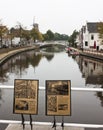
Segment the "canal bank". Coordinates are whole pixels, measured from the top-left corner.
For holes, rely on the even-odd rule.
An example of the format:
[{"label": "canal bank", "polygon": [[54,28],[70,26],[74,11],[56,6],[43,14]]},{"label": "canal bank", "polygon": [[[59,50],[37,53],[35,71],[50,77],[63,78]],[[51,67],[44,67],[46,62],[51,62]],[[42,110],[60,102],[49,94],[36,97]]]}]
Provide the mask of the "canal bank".
[{"label": "canal bank", "polygon": [[13,49],[6,49],[5,47],[5,50],[0,50],[1,51],[0,56],[0,65],[2,65],[6,60],[15,55],[22,52],[27,51],[33,50],[37,48],[34,46],[28,46],[26,47],[19,48]]},{"label": "canal bank", "polygon": [[80,51],[80,55],[88,57],[97,59],[98,60],[103,60],[103,52],[94,51],[86,50],[82,50],[84,51]]},{"label": "canal bank", "polygon": [[74,48],[72,48],[70,49],[78,51],[80,55],[84,56],[95,59],[99,60],[103,60],[103,52],[97,51],[92,49],[88,50],[87,49],[81,50]]}]

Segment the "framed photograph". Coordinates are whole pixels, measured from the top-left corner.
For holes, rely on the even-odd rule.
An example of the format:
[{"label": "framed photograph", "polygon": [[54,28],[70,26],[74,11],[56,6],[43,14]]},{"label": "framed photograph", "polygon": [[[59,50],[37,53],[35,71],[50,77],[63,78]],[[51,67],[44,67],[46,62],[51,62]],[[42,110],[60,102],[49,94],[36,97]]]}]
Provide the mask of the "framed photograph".
[{"label": "framed photograph", "polygon": [[39,82],[38,80],[34,80],[20,79],[15,79],[14,84],[14,97],[13,112],[16,114],[37,114],[38,112],[38,90]]},{"label": "framed photograph", "polygon": [[46,115],[57,116],[55,115],[59,116],[62,116],[71,115],[71,81],[69,80],[46,80]]}]

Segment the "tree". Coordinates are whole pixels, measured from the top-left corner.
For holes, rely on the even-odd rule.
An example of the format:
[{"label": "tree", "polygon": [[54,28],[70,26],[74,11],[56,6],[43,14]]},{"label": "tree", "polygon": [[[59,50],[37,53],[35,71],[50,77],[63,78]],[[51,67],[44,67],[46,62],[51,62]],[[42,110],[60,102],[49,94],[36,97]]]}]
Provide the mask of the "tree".
[{"label": "tree", "polygon": [[69,35],[68,43],[69,41],[70,46],[77,47],[75,40],[76,42],[76,38],[78,34],[78,33],[75,29],[70,37]]},{"label": "tree", "polygon": [[44,39],[42,33],[39,32],[38,35],[38,39],[39,41],[43,41]]},{"label": "tree", "polygon": [[55,33],[54,36],[54,40],[61,40],[61,35],[59,33]]},{"label": "tree", "polygon": [[11,47],[12,45],[12,40],[15,36],[15,32],[14,34],[15,30],[13,27],[9,30],[9,34],[11,41]]},{"label": "tree", "polygon": [[57,33],[54,33],[50,30],[49,30],[45,33],[47,34],[43,34],[44,40],[47,41],[56,40],[54,41],[61,40],[68,40],[69,36],[65,34],[60,34],[56,32]]},{"label": "tree", "polygon": [[55,33],[54,36],[54,40],[68,40],[69,36],[65,34],[63,34]]},{"label": "tree", "polygon": [[1,19],[0,22],[0,42],[2,47],[3,37],[7,35],[8,29],[7,27],[2,24]]},{"label": "tree", "polygon": [[54,40],[54,33],[50,30],[48,30],[46,34],[48,35],[48,40]]},{"label": "tree", "polygon": [[24,29],[23,25],[19,22],[17,22],[16,29],[15,33],[17,37],[20,37],[20,45],[22,43],[21,40],[24,36]]},{"label": "tree", "polygon": [[48,41],[49,39],[49,37],[47,33],[42,35],[44,36],[43,37],[44,41]]},{"label": "tree", "polygon": [[31,36],[33,39],[35,43],[37,41],[35,40],[43,41],[43,37],[41,33],[40,34],[39,30],[33,27],[31,31]]},{"label": "tree", "polygon": [[[99,38],[103,39],[103,26],[103,22],[99,22],[97,28],[98,26]],[[103,44],[103,40],[102,40],[101,44]]]},{"label": "tree", "polygon": [[25,38],[26,41],[29,41],[31,37],[30,35],[30,31],[28,30],[23,29],[22,34],[22,38]]}]

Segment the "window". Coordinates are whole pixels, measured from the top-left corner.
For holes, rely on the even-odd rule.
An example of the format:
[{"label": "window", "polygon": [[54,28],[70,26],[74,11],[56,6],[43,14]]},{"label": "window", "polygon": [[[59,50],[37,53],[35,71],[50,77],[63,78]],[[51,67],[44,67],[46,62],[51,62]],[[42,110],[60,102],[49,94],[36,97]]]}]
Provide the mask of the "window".
[{"label": "window", "polygon": [[85,42],[85,46],[88,46],[88,42],[86,40]]},{"label": "window", "polygon": [[91,40],[94,40],[94,35],[91,35]]}]

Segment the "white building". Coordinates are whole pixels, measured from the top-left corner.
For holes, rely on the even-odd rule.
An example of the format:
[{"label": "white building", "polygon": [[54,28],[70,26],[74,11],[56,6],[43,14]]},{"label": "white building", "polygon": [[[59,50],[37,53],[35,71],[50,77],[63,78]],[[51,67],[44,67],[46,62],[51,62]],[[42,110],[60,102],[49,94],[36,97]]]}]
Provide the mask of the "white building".
[{"label": "white building", "polygon": [[84,25],[80,31],[79,35],[80,39],[80,44],[83,49],[90,49],[91,48],[97,50],[103,49],[102,47],[103,45],[101,45],[101,43],[102,39],[99,38],[98,27],[98,23],[96,22],[87,22],[85,26]]},{"label": "white building", "polygon": [[14,45],[18,45],[20,42],[20,37],[14,37],[12,40],[12,44]]}]

